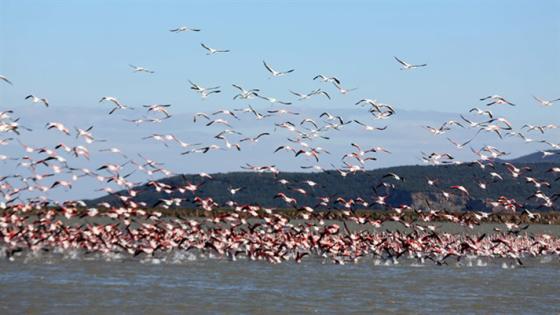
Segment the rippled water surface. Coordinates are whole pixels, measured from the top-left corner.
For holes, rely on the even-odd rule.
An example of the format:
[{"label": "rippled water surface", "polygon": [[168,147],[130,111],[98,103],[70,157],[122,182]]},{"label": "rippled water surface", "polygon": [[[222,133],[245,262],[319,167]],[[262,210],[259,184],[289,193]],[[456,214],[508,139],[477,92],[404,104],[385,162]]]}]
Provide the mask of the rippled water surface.
[{"label": "rippled water surface", "polygon": [[241,260],[234,262],[224,260],[196,258],[175,263],[171,260],[131,261],[113,261],[74,259],[32,259],[0,262],[0,314],[40,313],[49,314],[112,314],[117,313],[140,314],[172,314],[201,313],[224,314],[253,313],[263,314],[296,313],[339,314],[358,313],[427,313],[522,314],[558,314],[560,310],[560,264],[557,257],[543,257],[525,261],[525,265],[512,267],[513,261],[465,261],[463,265],[438,266],[430,264],[418,265],[411,262],[404,262],[394,265],[377,264],[372,260],[350,265],[323,264],[319,259],[310,259],[301,264],[289,263],[277,265]]}]

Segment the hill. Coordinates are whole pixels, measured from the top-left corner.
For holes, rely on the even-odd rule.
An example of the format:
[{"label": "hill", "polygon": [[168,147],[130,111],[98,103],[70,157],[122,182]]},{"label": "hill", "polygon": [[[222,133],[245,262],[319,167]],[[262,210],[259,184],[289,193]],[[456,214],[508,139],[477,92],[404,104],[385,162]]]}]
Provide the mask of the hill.
[{"label": "hill", "polygon": [[537,152],[526,155],[513,159],[507,160],[508,162],[513,163],[553,163],[560,164],[560,150],[551,150],[546,154],[543,152]]},{"label": "hill", "polygon": [[[522,203],[537,190],[534,184],[526,182],[526,176],[550,183],[551,187],[544,185],[539,189],[548,195],[558,193],[560,184],[552,173],[546,171],[558,164],[542,163],[516,163],[517,168],[529,168],[517,178],[513,177],[502,163],[498,163],[492,168],[481,169],[476,163],[457,165],[423,166],[402,166],[359,172],[342,177],[337,171],[329,171],[314,173],[280,173],[275,175],[268,173],[238,172],[212,174],[211,180],[193,174],[170,177],[157,181],[174,188],[170,193],[156,191],[154,187],[147,184],[133,188],[139,193],[133,200],[137,202],[144,202],[151,207],[161,199],[182,198],[181,208],[194,208],[193,198],[197,196],[204,198],[210,197],[221,206],[232,199],[241,204],[257,204],[268,207],[287,207],[286,203],[274,196],[280,192],[297,199],[299,206],[317,206],[319,197],[363,198],[370,202],[380,195],[388,195],[387,203],[392,206],[398,206],[404,204],[416,207],[424,207],[427,200],[433,205],[452,210],[459,211],[472,209],[477,210],[489,210],[488,201],[503,196],[513,198]],[[121,203],[115,194],[86,202],[91,205],[101,202]],[[188,191],[181,193],[176,189],[188,183],[202,186],[194,194]],[[463,185],[470,193],[470,197],[450,189],[451,185]],[[392,178],[382,178],[389,173],[395,173],[404,178],[404,181],[397,181]],[[453,193],[449,200],[443,197],[441,190]],[[233,196],[228,190],[232,188],[243,188]],[[427,179],[435,180],[437,186],[427,185]],[[379,184],[383,182],[394,185],[391,189]],[[486,190],[478,186],[480,182],[486,183]],[[311,181],[318,184],[312,187],[304,181]],[[489,173],[498,174],[504,179],[500,180]],[[286,180],[288,184],[279,183],[280,178]],[[305,193],[296,191],[300,187]]]}]

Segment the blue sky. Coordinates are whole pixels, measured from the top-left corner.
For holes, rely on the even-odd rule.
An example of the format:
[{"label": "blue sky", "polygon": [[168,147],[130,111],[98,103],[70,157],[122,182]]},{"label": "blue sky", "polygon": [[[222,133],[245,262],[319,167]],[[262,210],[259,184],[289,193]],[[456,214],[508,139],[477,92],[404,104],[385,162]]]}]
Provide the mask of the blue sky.
[{"label": "blue sky", "polygon": [[[560,97],[560,1],[345,1],[20,1],[0,0],[0,72],[14,82],[14,87],[0,86],[0,110],[18,109],[23,123],[40,126],[46,121],[59,120],[71,126],[87,127],[93,121],[98,137],[114,140],[114,146],[166,160],[167,165],[179,172],[239,170],[239,166],[259,154],[263,165],[268,160],[281,164],[288,170],[298,169],[302,162],[271,154],[269,148],[250,148],[240,153],[219,152],[212,156],[195,156],[186,162],[151,143],[149,147],[139,139],[153,132],[176,132],[187,142],[204,140],[205,135],[217,133],[192,124],[191,113],[244,107],[249,103],[233,101],[231,83],[262,90],[263,94],[294,101],[288,90],[307,92],[320,87],[334,96],[332,101],[317,99],[295,104],[293,108],[314,116],[325,110],[358,118],[367,117],[354,106],[356,100],[366,97],[394,105],[399,114],[390,122],[391,133],[374,136],[350,134],[331,141],[341,153],[347,150],[351,135],[370,145],[382,144],[393,150],[393,156],[369,167],[417,163],[420,150],[451,150],[444,137],[436,139],[420,127],[425,124],[436,124],[452,118],[474,106],[484,106],[477,100],[482,96],[497,94],[506,96],[519,106],[494,109],[519,125],[526,122],[537,124],[558,123],[560,103],[548,109],[539,107],[530,95],[537,95],[550,99]],[[174,117],[164,125],[137,128],[123,122],[121,118],[138,118],[141,114],[122,113],[107,117],[110,105],[97,103],[101,96],[111,95],[132,106],[156,103],[171,103]],[[333,87],[311,80],[318,73],[338,76],[345,87],[359,88],[348,96],[340,96]],[[188,89],[188,79],[206,86],[221,85],[223,92],[204,100]],[[514,155],[545,149],[509,140],[500,144]],[[279,70],[297,69],[287,77],[270,80],[262,64],[263,59]],[[392,56],[398,56],[412,63],[428,63],[428,68],[402,72]],[[49,98],[52,107],[47,110],[22,99],[30,93]],[[36,145],[50,141],[61,141],[50,132],[24,136]],[[201,41],[213,47],[232,50],[229,54],[207,56],[200,46]],[[181,25],[201,28],[202,32],[177,34],[167,31]],[[157,72],[153,75],[132,73],[127,64],[142,65]],[[271,106],[261,101],[252,101],[254,108],[265,112]],[[243,125],[256,133],[259,127]],[[464,138],[469,136],[460,132],[453,137]],[[548,137],[558,138],[558,132],[551,132]],[[491,144],[483,138],[477,145]],[[224,163],[225,156],[236,156]]]},{"label": "blue sky", "polygon": [[[310,78],[321,72],[336,74],[349,86],[359,87],[361,93],[394,104],[404,109],[446,111],[460,111],[483,95],[496,93],[506,95],[532,110],[530,94],[557,97],[560,74],[560,25],[556,15],[560,8],[559,1],[424,1],[421,5],[414,1],[298,1],[286,2],[230,1],[208,2],[168,1],[16,1],[2,0],[1,5],[0,70],[18,83],[14,92],[46,94],[55,104],[73,106],[94,106],[99,95],[118,95],[133,102],[159,101],[183,104],[178,110],[190,110],[198,99],[184,88],[186,79],[223,85],[238,82],[284,93],[286,88],[307,90],[316,87]],[[294,75],[280,83],[267,81],[261,62],[264,58],[279,68],[296,68]],[[429,70],[404,73],[396,70],[393,54],[416,63],[429,63]],[[126,69],[129,63],[144,65],[157,71],[157,77],[134,76]],[[203,53],[200,42],[233,50],[230,55],[208,57]],[[187,25],[202,28],[201,33],[175,34],[166,31],[179,25]],[[348,106],[340,100],[324,106]],[[8,101],[20,101],[12,98],[2,89]]]}]

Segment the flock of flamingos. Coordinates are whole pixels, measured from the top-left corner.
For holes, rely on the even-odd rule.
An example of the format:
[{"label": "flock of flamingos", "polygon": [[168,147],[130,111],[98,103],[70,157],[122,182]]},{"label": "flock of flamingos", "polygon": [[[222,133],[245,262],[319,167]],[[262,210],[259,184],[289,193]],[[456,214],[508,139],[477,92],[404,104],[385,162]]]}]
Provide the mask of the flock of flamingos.
[{"label": "flock of flamingos", "polygon": [[[391,208],[385,200],[403,179],[398,174],[389,173],[382,177],[370,196],[346,200],[341,196],[317,196],[317,207],[298,205],[298,195],[314,195],[314,186],[319,184],[312,181],[292,182],[282,178],[282,174],[276,165],[241,165],[246,171],[274,173],[280,184],[290,187],[289,193],[280,191],[274,198],[283,200],[287,208],[297,208],[298,218],[288,217],[279,209],[236,203],[236,194],[244,187],[229,187],[230,201],[220,205],[210,197],[199,197],[201,186],[186,181],[174,187],[153,178],[176,174],[161,163],[139,155],[135,158],[95,136],[94,126],[69,126],[59,122],[45,122],[44,126],[30,128],[15,108],[0,112],[0,146],[19,148],[20,154],[0,155],[1,163],[15,163],[16,167],[4,167],[0,179],[1,204],[0,231],[2,256],[13,261],[24,255],[56,254],[73,252],[83,255],[134,257],[141,259],[160,259],[179,253],[236,260],[241,258],[277,263],[317,258],[337,264],[371,260],[395,265],[401,259],[441,264],[460,263],[466,259],[500,257],[514,265],[522,265],[525,258],[539,256],[559,257],[560,241],[555,235],[528,232],[525,224],[505,223],[490,233],[479,234],[468,232],[492,215],[484,212],[453,213],[435,208],[414,209],[407,205]],[[322,86],[309,92],[289,91],[279,99],[254,88],[245,88],[232,83],[233,101],[252,105],[241,108],[196,113],[193,118],[196,128],[217,128],[216,135],[204,143],[187,143],[174,133],[158,133],[142,136],[142,143],[163,143],[166,147],[179,146],[185,159],[195,154],[211,154],[215,151],[240,150],[245,146],[267,144],[267,138],[287,134],[284,145],[271,148],[270,153],[305,162],[314,171],[325,170],[320,158],[331,152],[315,143],[328,143],[341,129],[354,128],[361,132],[378,136],[387,128],[381,122],[394,117],[396,107],[370,98],[351,98],[360,91],[344,86],[341,78],[320,74],[308,79]],[[472,150],[474,162],[460,162],[448,151],[423,154],[423,161],[431,165],[471,163],[486,171],[491,180],[479,185],[482,190],[506,177],[518,179],[520,185],[534,186],[534,193],[527,202],[538,203],[545,209],[554,209],[559,194],[548,193],[543,188],[552,184],[532,176],[530,169],[506,163],[506,173],[498,173],[493,166],[505,153],[495,146],[472,147],[473,140],[481,134],[488,134],[498,140],[515,136],[521,142],[546,144],[543,156],[555,154],[560,144],[532,138],[543,135],[557,125],[526,125],[517,130],[507,118],[491,111],[505,111],[517,104],[504,96],[492,95],[479,98],[481,104],[454,120],[444,122],[439,126],[426,126],[424,131],[439,137],[456,128],[473,131],[473,137],[467,140],[447,139],[458,150]],[[131,106],[114,96],[100,96],[98,105],[108,111],[109,119],[125,120],[132,125],[157,124],[163,126],[174,115],[171,103]],[[104,185],[103,191],[118,196],[119,203],[90,205],[78,200],[55,202],[48,197],[51,190],[66,190],[70,194],[75,183],[85,178],[93,179]],[[311,98],[331,99],[333,92],[355,104],[355,111],[363,111],[363,118],[349,120],[325,111],[317,117],[302,117],[297,104]],[[362,146],[347,138],[350,150],[341,157],[340,166],[334,166],[342,178],[364,170],[380,154],[392,155],[391,148]],[[166,196],[153,205],[138,202],[138,184],[130,179],[139,174],[149,179],[146,185]],[[179,208],[186,198],[195,202],[204,215],[200,217],[163,216],[157,208]],[[66,139],[55,146],[34,147],[21,141],[21,135],[40,132]],[[494,201],[495,205],[520,213],[532,220],[537,220],[540,214],[528,210],[511,196],[504,196]],[[426,185],[437,187],[445,198],[455,195],[469,196],[469,192],[461,182],[448,187],[438,187],[436,178],[426,178]],[[225,93],[220,86],[206,87],[188,80],[186,87],[210,103],[214,94]],[[263,76],[268,75],[271,80],[289,80],[295,69],[280,70],[263,60]],[[354,211],[374,204],[389,211],[388,219],[376,220]],[[52,107],[45,95],[22,95],[22,106]],[[411,64],[395,56],[395,69],[406,71],[430,71],[427,64]],[[256,120],[269,121],[269,128],[256,134],[245,134],[240,125],[250,124]],[[218,49],[201,42],[201,53],[206,52],[210,58],[221,58],[214,55],[233,53],[226,49]],[[440,221],[454,222],[464,232],[452,233],[440,231]],[[335,208],[343,207],[338,220],[329,220],[321,209]],[[144,67],[128,65],[137,75],[156,76],[156,72]],[[110,157],[114,162],[95,165],[89,157],[98,154]],[[548,100],[534,96],[536,106],[550,107],[560,99]],[[8,76],[0,76],[0,89],[9,89],[14,85]],[[180,27],[169,31],[177,34],[201,31],[194,28]],[[560,178],[560,167],[551,167],[549,172]],[[213,181],[212,174],[200,173],[205,181]],[[76,166],[77,162],[91,164],[90,168]],[[415,220],[406,219],[411,212]]]}]

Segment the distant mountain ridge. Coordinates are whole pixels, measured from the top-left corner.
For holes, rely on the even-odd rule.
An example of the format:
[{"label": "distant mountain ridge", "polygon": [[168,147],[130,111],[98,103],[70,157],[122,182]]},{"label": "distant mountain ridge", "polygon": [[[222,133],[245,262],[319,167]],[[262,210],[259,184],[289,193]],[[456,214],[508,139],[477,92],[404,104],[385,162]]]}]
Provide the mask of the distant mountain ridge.
[{"label": "distant mountain ridge", "polygon": [[[346,199],[362,197],[372,205],[378,196],[387,195],[387,204],[392,206],[409,205],[416,207],[424,207],[428,204],[455,211],[468,210],[489,210],[488,201],[504,196],[515,199],[523,203],[538,190],[548,195],[559,193],[560,182],[550,170],[554,166],[560,164],[559,155],[543,158],[539,152],[506,161],[520,168],[527,167],[531,168],[516,179],[502,162],[496,161],[494,168],[487,167],[483,170],[476,163],[466,163],[459,165],[444,165],[434,166],[420,165],[392,167],[359,172],[342,177],[336,170],[312,173],[295,172],[289,173],[282,172],[276,175],[268,173],[238,172],[211,174],[212,179],[203,178],[195,174],[174,176],[157,181],[175,188],[170,195],[146,184],[133,188],[139,193],[132,199],[136,202],[145,202],[149,208],[158,203],[159,199],[183,198],[182,208],[195,208],[194,196],[205,198],[210,197],[221,206],[232,199],[241,204],[257,204],[267,207],[289,207],[280,198],[274,198],[279,191],[298,200],[298,206],[316,206],[320,197],[331,197],[331,201],[339,197]],[[115,194],[87,201],[90,206],[100,202],[121,203]],[[195,194],[188,192],[181,193],[175,189],[189,183],[202,186]],[[550,183],[537,189],[533,184],[526,182],[526,176]],[[469,192],[469,196],[459,193],[449,188],[454,185],[463,185]],[[382,178],[389,173],[394,173],[404,178],[404,181],[397,181],[391,178]],[[389,191],[383,186],[378,186],[383,182],[393,184],[394,188]],[[442,191],[453,192],[449,200],[443,197]],[[431,186],[427,184],[428,179],[435,180],[437,186]],[[234,196],[230,192],[231,188],[241,188]],[[491,172],[498,174],[504,179],[498,180]],[[486,190],[480,187],[481,182],[487,185]],[[279,183],[280,179],[287,180],[288,184]],[[313,188],[306,181],[317,183]],[[297,191],[302,188],[305,192]]]},{"label": "distant mountain ridge", "polygon": [[560,150],[548,150],[546,154],[542,151],[537,152],[525,155],[514,159],[504,160],[505,161],[511,163],[560,163]]}]

